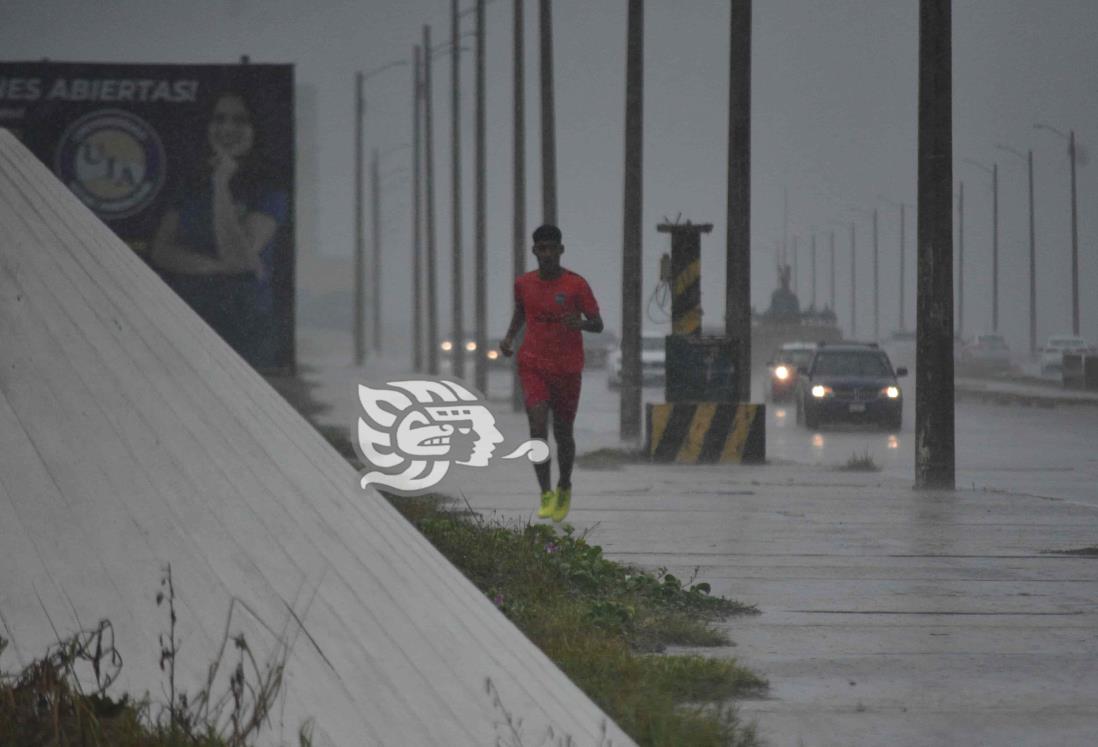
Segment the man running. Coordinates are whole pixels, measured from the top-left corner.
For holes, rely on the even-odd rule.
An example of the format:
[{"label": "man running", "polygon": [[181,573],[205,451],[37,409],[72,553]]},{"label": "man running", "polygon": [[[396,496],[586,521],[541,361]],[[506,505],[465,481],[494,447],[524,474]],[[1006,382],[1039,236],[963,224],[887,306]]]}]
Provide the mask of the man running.
[{"label": "man running", "polygon": [[552,411],[560,474],[557,491],[551,489],[551,461],[534,466],[541,493],[538,517],[562,521],[569,512],[572,488],[571,477],[575,454],[573,426],[579,399],[584,360],[582,331],[597,333],[604,329],[598,305],[585,278],[560,266],[560,257],[564,250],[561,231],[554,225],[542,225],[533,232],[533,252],[539,268],[519,277],[514,284],[515,307],[510,325],[499,349],[506,356],[512,356],[514,338],[525,323],[527,329],[517,360],[531,437],[548,440],[548,413]]}]

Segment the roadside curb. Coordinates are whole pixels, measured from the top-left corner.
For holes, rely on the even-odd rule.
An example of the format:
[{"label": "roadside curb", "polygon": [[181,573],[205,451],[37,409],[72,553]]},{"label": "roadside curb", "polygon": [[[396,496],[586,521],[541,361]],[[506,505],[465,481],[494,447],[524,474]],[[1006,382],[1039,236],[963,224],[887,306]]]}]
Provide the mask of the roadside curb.
[{"label": "roadside curb", "polygon": [[955,388],[955,393],[958,399],[989,402],[996,404],[1017,405],[1051,408],[1063,406],[1076,406],[1080,405],[1098,407],[1098,397],[1085,397],[1062,395],[1052,393],[1046,394],[1012,391],[1004,389],[988,388],[978,386],[957,384]]}]

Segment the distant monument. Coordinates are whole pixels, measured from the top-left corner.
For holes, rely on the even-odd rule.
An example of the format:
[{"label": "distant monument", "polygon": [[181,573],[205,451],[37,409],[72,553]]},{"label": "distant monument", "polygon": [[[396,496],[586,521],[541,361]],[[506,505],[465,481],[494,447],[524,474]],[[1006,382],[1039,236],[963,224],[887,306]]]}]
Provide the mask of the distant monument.
[{"label": "distant monument", "polygon": [[802,319],[798,297],[790,288],[791,268],[787,265],[778,265],[779,287],[772,293],[770,305],[764,316],[768,321],[797,323]]}]

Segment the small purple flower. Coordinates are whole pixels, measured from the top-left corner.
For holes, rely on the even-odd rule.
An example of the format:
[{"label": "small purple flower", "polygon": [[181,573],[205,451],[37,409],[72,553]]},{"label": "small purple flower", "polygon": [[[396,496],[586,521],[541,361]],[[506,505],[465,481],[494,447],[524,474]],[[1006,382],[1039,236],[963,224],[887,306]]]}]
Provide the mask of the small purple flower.
[{"label": "small purple flower", "polygon": [[504,601],[504,598],[502,594],[497,593],[493,600],[494,603],[497,607],[502,605]]},{"label": "small purple flower", "polygon": [[545,547],[547,554],[552,554],[558,551],[559,549],[558,545],[554,542],[549,542]]}]

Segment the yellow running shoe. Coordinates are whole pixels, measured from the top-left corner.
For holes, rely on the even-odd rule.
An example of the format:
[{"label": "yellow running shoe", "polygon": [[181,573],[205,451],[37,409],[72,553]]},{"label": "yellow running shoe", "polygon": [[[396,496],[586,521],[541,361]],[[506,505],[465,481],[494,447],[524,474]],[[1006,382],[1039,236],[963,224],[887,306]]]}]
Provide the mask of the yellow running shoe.
[{"label": "yellow running shoe", "polygon": [[541,493],[540,506],[536,516],[543,519],[552,517],[556,510],[556,503],[558,495],[557,491],[549,490]]},{"label": "yellow running shoe", "polygon": [[554,522],[560,522],[566,517],[570,510],[571,488],[564,488],[562,487],[557,489],[557,500],[556,507],[552,514],[552,518]]}]

